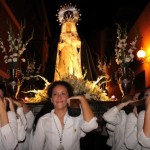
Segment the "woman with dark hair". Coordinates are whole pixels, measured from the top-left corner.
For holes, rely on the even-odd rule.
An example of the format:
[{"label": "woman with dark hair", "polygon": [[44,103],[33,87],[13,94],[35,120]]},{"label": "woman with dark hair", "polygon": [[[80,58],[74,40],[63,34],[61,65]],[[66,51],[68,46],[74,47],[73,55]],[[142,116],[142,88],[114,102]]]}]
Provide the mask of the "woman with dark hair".
[{"label": "woman with dark hair", "polygon": [[[7,130],[9,131],[8,138],[7,135],[4,135],[4,138],[6,141],[5,145],[7,150],[8,149],[10,148],[7,146],[13,147],[10,149],[19,150],[26,150],[28,149],[29,141],[29,134],[32,128],[32,125],[34,120],[34,116],[32,112],[26,104],[21,101],[15,100],[14,99],[10,97],[6,97],[6,93],[7,93],[5,86],[6,85],[0,84],[0,100],[1,104],[5,103],[5,111],[7,112],[8,118],[8,124],[10,127],[12,131],[10,132],[8,128]],[[1,112],[1,110],[0,111],[0,124],[2,119],[1,118],[5,116],[4,114],[2,117]],[[12,141],[12,142],[8,139],[10,138]],[[1,146],[0,147],[0,148],[4,149]],[[7,143],[10,142],[10,145]],[[4,109],[0,107],[0,109]],[[5,113],[4,111],[3,113]],[[10,135],[11,134],[13,135]]]},{"label": "woman with dark hair", "polygon": [[[0,84],[0,149],[5,150],[11,150],[16,148],[18,142],[17,135],[17,119],[16,115],[15,110],[12,99],[4,97],[6,92],[5,87],[3,84]],[[7,110],[7,105],[9,109],[9,111],[7,111]]]},{"label": "woman with dark hair", "polygon": [[[109,138],[107,142],[108,143],[112,150],[126,150],[128,149],[125,144],[124,140],[124,136],[126,123],[127,118],[129,113],[133,110],[133,106],[128,105],[133,102],[132,99],[133,98],[130,94],[122,99],[122,102],[114,106],[104,113],[102,117],[106,122],[106,126],[109,136]],[[110,131],[112,132],[109,132]]]},{"label": "woman with dark hair", "polygon": [[138,140],[141,145],[142,145],[142,150],[145,150],[150,149],[150,87],[147,87],[145,90],[143,98],[145,101],[145,110],[144,110],[139,113],[138,120]]},{"label": "woman with dark hair", "polygon": [[[33,137],[31,148],[33,150],[47,150],[45,149],[52,150],[80,150],[80,138],[85,136],[87,132],[89,132],[97,128],[98,126],[97,119],[94,115],[87,101],[84,96],[73,96],[73,89],[71,85],[68,82],[64,81],[54,81],[50,86],[48,90],[48,94],[52,103],[54,107],[50,112],[39,118]],[[73,117],[68,114],[68,107],[72,99],[78,99],[82,111],[80,115],[76,117]]]},{"label": "woman with dark hair", "polygon": [[137,123],[139,112],[141,107],[139,107],[142,100],[138,97],[141,97],[142,92],[138,91],[140,92],[136,92],[133,97],[133,101],[132,99],[133,103],[129,106],[132,106],[133,111],[128,114],[126,121],[125,131],[124,136],[125,134],[124,138],[125,136],[125,144],[128,149],[141,150],[141,146],[138,141],[137,136]]}]

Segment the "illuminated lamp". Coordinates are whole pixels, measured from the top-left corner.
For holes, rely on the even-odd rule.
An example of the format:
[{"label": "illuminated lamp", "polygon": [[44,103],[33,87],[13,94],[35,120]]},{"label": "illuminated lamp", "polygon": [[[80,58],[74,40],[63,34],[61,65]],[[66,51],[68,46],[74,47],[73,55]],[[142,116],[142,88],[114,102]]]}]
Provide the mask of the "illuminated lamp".
[{"label": "illuminated lamp", "polygon": [[137,52],[137,57],[140,59],[142,59],[146,57],[146,52],[142,49]]}]

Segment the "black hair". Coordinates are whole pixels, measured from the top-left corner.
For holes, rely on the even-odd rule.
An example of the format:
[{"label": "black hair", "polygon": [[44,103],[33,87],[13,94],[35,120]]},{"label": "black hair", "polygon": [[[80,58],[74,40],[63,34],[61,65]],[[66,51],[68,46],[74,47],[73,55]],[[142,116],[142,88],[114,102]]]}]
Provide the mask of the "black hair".
[{"label": "black hair", "polygon": [[133,112],[133,108],[135,108],[131,105],[126,105],[128,106],[123,107],[122,111],[123,109],[127,115],[132,112]]},{"label": "black hair", "polygon": [[[68,82],[59,80],[60,81],[55,81],[49,85],[48,90],[48,94],[49,98],[51,98],[53,90],[56,86],[61,85],[65,87],[67,89],[69,97],[73,96],[74,95],[73,90],[73,88]],[[51,111],[54,107],[51,101],[49,99],[44,105],[40,111],[36,116],[33,124],[33,133],[36,129],[36,126],[38,122],[39,118],[47,113],[51,112]]]},{"label": "black hair", "polygon": [[139,100],[143,99],[144,95],[144,91],[141,91],[139,97],[138,95],[138,100]]},{"label": "black hair", "polygon": [[6,95],[6,87],[4,83],[0,83],[0,90],[4,91],[3,92],[3,97],[7,96]]},{"label": "black hair", "polygon": [[37,123],[40,117],[50,112],[52,112],[50,111],[54,108],[53,105],[49,99],[48,101],[46,101],[43,105],[43,106],[40,111],[39,111],[35,117],[33,125],[33,133],[35,131]]},{"label": "black hair", "polygon": [[150,86],[149,86],[145,88],[145,90],[148,89],[150,89]]},{"label": "black hair", "polygon": [[71,84],[66,81],[64,81],[58,80],[60,81],[56,81],[51,84],[50,85],[48,88],[48,95],[51,99],[53,90],[56,86],[61,85],[65,87],[67,89],[69,97],[73,96],[74,95],[73,90],[73,86],[72,88]]},{"label": "black hair", "polygon": [[138,113],[146,109],[145,106],[146,105],[140,105],[138,106],[137,107],[137,111]]},{"label": "black hair", "polygon": [[[140,100],[144,98],[144,94],[146,91],[146,90],[150,89],[150,86],[147,87],[143,90],[141,92],[141,94],[140,94],[138,99]],[[138,113],[141,111],[145,110],[146,108],[144,103],[143,105],[141,105],[137,106],[137,109]]]},{"label": "black hair", "polygon": [[145,91],[150,89],[150,86],[149,86],[145,88],[144,91],[145,93]]},{"label": "black hair", "polygon": [[[133,112],[133,106],[129,105],[126,106],[121,109],[124,110],[127,115],[132,112]],[[133,99],[133,95],[126,95],[122,98],[122,102],[125,102]]]}]

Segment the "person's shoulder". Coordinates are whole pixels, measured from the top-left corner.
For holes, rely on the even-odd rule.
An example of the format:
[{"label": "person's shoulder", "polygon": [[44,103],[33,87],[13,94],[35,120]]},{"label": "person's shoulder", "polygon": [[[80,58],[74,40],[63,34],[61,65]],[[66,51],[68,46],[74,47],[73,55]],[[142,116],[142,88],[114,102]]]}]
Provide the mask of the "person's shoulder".
[{"label": "person's shoulder", "polygon": [[121,109],[123,110],[120,110],[119,115],[122,116],[127,117],[128,115],[125,110]]},{"label": "person's shoulder", "polygon": [[139,112],[139,116],[141,116],[145,115],[145,110],[143,110]]},{"label": "person's shoulder", "polygon": [[48,118],[49,118],[51,113],[47,113],[45,114],[39,118],[41,119],[39,120],[44,120]]}]

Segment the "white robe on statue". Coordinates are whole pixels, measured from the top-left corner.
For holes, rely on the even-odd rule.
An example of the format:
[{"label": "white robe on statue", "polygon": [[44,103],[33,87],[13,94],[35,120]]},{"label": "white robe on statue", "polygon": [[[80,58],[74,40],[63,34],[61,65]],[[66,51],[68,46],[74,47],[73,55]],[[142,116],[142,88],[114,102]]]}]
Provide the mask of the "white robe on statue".
[{"label": "white robe on statue", "polygon": [[79,78],[83,77],[82,76],[81,59],[81,42],[77,32],[77,30],[74,22],[71,22],[67,21],[62,25],[60,39],[57,48],[57,56],[56,60],[55,73],[54,80],[58,80],[69,75],[74,75]]}]

